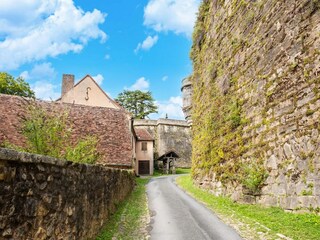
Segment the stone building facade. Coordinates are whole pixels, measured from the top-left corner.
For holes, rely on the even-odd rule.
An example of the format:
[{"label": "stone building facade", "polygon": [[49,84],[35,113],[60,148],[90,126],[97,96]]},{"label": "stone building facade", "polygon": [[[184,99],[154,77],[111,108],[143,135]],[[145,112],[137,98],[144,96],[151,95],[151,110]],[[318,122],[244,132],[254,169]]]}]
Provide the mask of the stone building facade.
[{"label": "stone building facade", "polygon": [[134,120],[133,124],[136,129],[146,129],[150,134],[153,138],[155,142],[154,147],[154,157],[155,161],[161,156],[165,154],[170,151],[174,151],[178,154],[180,158],[176,161],[176,166],[181,167],[191,167],[191,132],[189,124],[185,121],[179,120],[166,119],[152,120],[147,120],[144,119],[140,120]]}]

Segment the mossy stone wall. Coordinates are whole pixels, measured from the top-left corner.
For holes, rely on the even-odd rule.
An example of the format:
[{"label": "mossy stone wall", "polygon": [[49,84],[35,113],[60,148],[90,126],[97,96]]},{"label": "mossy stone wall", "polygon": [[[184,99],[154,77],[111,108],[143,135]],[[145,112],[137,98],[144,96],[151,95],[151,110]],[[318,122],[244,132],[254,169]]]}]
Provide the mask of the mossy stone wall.
[{"label": "mossy stone wall", "polygon": [[204,0],[200,8],[194,32],[191,54],[194,70],[191,78],[193,89],[192,109],[193,133],[193,178],[200,184],[218,194],[231,195],[235,200],[260,203],[295,210],[302,209],[319,210],[320,204],[320,120],[320,2],[316,0],[258,0],[254,1],[240,0]]}]

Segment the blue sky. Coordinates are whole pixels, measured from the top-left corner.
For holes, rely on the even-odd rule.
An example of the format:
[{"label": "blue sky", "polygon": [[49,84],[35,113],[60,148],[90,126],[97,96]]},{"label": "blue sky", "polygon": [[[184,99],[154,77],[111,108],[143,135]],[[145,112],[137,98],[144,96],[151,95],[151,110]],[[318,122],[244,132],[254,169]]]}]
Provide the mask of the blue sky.
[{"label": "blue sky", "polygon": [[61,89],[61,79],[63,73],[74,74],[78,81],[87,74],[93,76],[105,92],[115,98],[123,89],[151,91],[159,107],[159,113],[150,118],[164,117],[166,112],[170,118],[183,119],[181,108],[181,80],[192,72],[192,65],[189,59],[192,30],[200,0],[89,0],[14,0],[0,0],[0,71],[5,71],[16,77],[23,76],[36,93],[36,97],[47,100],[59,98]]}]

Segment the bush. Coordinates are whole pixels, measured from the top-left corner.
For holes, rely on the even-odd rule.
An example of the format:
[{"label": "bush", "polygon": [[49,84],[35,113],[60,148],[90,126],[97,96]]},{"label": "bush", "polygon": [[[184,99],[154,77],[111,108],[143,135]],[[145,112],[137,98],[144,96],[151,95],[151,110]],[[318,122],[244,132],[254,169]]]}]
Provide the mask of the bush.
[{"label": "bush", "polygon": [[22,148],[9,143],[5,142],[4,147],[11,148],[20,151],[22,151],[65,159],[81,163],[95,163],[98,159],[99,155],[97,151],[98,138],[94,136],[85,136],[77,141],[76,144],[72,144],[71,138],[72,128],[68,123],[68,113],[64,112],[59,114],[55,114],[49,113],[38,105],[32,104],[28,104],[28,118],[23,119],[22,128],[22,133],[26,139],[26,147]]},{"label": "bush", "polygon": [[259,195],[261,192],[261,187],[262,189],[264,183],[268,176],[267,172],[264,167],[260,160],[257,162],[251,162],[247,165],[243,167],[244,174],[242,182],[244,189],[248,191],[247,192],[248,194]]}]

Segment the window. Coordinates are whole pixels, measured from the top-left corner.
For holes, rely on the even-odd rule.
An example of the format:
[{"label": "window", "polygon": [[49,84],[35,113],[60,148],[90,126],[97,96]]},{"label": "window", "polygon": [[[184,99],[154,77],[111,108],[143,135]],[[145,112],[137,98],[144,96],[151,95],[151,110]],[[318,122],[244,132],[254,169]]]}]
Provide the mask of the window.
[{"label": "window", "polygon": [[143,151],[147,151],[147,142],[142,142],[141,145],[141,150]]}]

